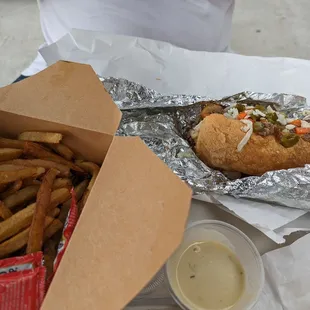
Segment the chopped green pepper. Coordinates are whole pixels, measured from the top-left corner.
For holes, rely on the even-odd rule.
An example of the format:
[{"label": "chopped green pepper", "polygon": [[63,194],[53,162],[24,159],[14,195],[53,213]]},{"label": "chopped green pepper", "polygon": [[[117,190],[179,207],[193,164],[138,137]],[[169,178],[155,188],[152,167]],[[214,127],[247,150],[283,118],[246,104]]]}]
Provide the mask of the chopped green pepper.
[{"label": "chopped green pepper", "polygon": [[243,104],[237,103],[239,104],[236,104],[235,109],[236,107],[239,113],[246,111],[245,110],[245,106]]},{"label": "chopped green pepper", "polygon": [[255,133],[260,132],[264,129],[264,126],[262,122],[255,122],[253,125],[253,130]]},{"label": "chopped green pepper", "polygon": [[280,140],[281,145],[282,145],[286,148],[292,147],[293,146],[298,143],[298,142],[300,138],[298,135],[292,133],[288,133],[283,135]]},{"label": "chopped green pepper", "polygon": [[255,104],[255,109],[256,109],[262,112],[265,112],[265,107],[261,105],[257,104],[256,106]]},{"label": "chopped green pepper", "polygon": [[248,116],[254,121],[258,121],[259,120],[257,116],[252,113]]},{"label": "chopped green pepper", "polygon": [[262,116],[258,115],[253,115],[255,114],[251,113],[250,118],[255,121],[261,121],[259,120],[263,117]]},{"label": "chopped green pepper", "polygon": [[277,127],[279,132],[282,132],[286,127],[282,125],[278,124],[275,126]]},{"label": "chopped green pepper", "polygon": [[276,113],[267,113],[266,116],[266,118],[270,123],[275,124],[277,121],[278,117]]}]

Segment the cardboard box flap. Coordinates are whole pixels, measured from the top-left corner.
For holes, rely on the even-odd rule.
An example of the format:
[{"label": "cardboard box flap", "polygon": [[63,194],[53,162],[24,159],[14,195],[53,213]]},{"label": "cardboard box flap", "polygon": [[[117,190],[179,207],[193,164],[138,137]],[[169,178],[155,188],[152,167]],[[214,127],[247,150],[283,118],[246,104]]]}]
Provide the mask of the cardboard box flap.
[{"label": "cardboard box flap", "polygon": [[17,114],[77,127],[100,132],[108,133],[113,135],[117,129],[121,118],[121,114],[95,73],[92,68],[88,65],[60,61],[37,74],[20,82],[0,88],[0,110]]},{"label": "cardboard box flap", "polygon": [[173,252],[181,241],[191,201],[191,190],[137,137],[115,137],[71,240],[46,297],[42,309],[46,310],[59,309],[75,310],[96,309],[119,310],[124,308],[139,292],[159,269]]}]

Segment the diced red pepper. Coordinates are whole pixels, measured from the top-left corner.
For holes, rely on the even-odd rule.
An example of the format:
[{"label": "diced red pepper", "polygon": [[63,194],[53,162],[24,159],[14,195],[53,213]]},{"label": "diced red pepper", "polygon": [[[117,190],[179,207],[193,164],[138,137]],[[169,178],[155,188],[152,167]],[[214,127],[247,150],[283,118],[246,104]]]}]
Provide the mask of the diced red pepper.
[{"label": "diced red pepper", "polygon": [[310,128],[306,128],[296,127],[295,130],[296,134],[300,134],[301,135],[305,134],[310,133]]},{"label": "diced red pepper", "polygon": [[294,120],[289,123],[297,127],[301,127],[301,120],[297,119],[298,120]]},{"label": "diced red pepper", "polygon": [[240,112],[237,117],[238,119],[239,120],[244,119],[247,115],[247,113],[245,112]]}]

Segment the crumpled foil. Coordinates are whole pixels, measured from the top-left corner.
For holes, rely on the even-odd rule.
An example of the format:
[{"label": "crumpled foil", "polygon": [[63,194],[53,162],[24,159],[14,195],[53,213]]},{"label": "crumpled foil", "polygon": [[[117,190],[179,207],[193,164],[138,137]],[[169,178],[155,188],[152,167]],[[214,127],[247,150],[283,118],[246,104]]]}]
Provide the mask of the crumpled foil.
[{"label": "crumpled foil", "polygon": [[[117,134],[125,136],[139,136],[156,155],[161,159],[183,180],[192,187],[194,194],[226,194],[234,196],[280,204],[289,207],[310,210],[310,164],[303,168],[274,171],[269,172],[260,177],[247,177],[234,180],[229,180],[224,174],[205,165],[196,155],[189,142],[189,130],[200,122],[201,105],[197,102],[215,100],[211,98],[191,95],[164,95],[133,82],[124,79],[110,78],[101,78],[107,90],[124,114]],[[244,92],[220,99],[216,101],[226,107],[239,102],[250,104],[272,104],[274,109],[285,112],[289,117],[296,117],[303,118],[307,117],[309,108],[305,98],[300,96],[284,94],[268,94],[249,92]]]}]

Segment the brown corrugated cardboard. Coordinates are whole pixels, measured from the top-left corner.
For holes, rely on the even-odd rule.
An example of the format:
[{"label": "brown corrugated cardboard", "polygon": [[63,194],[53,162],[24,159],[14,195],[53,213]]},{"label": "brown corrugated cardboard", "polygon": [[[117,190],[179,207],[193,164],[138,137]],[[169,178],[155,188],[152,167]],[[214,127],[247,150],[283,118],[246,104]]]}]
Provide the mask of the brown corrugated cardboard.
[{"label": "brown corrugated cardboard", "polygon": [[190,202],[190,189],[177,178],[144,144],[139,138],[115,138],[111,146],[100,173],[68,248],[44,302],[43,309],[82,309],[122,309],[143,287],[159,269],[181,241]]},{"label": "brown corrugated cardboard", "polygon": [[78,64],[66,62],[58,62],[47,69],[35,75],[30,79],[26,79],[18,83],[10,85],[0,89],[0,96],[1,110],[35,118],[72,126],[105,133],[114,134],[120,122],[121,114],[109,95],[102,86],[102,84],[94,72],[89,65]]},{"label": "brown corrugated cardboard", "polygon": [[[109,95],[102,86],[102,84],[90,66],[86,65],[64,62],[59,62],[54,65],[32,77],[0,89],[0,110],[7,113],[0,115],[0,129],[2,133],[15,136],[21,129],[26,127],[30,130],[43,130],[48,131],[59,130],[65,134],[64,142],[74,149],[79,148],[83,156],[98,162],[103,160],[102,154],[106,153],[121,119],[121,114]],[[93,138],[89,137],[89,131],[93,132]],[[23,116],[16,121],[16,115]]]},{"label": "brown corrugated cardboard", "polygon": [[146,146],[139,138],[113,137],[122,116],[90,67],[79,64],[60,62],[41,73],[22,82],[0,89],[0,132],[6,136],[14,136],[21,131],[32,130],[57,131],[64,133],[66,138],[65,142],[88,159],[100,162],[105,158],[97,180],[86,204],[69,245],[49,290],[42,308],[46,310],[59,309],[97,309],[120,310],[143,288],[174,250],[181,240],[190,204],[191,190],[174,175]]}]

